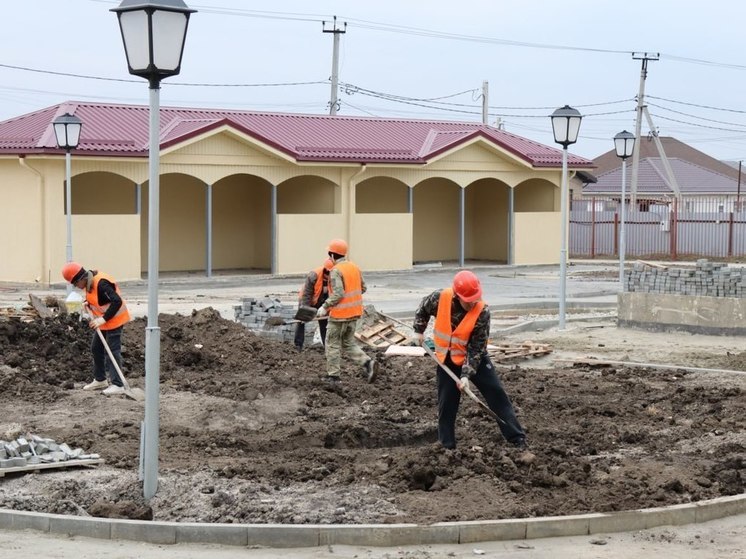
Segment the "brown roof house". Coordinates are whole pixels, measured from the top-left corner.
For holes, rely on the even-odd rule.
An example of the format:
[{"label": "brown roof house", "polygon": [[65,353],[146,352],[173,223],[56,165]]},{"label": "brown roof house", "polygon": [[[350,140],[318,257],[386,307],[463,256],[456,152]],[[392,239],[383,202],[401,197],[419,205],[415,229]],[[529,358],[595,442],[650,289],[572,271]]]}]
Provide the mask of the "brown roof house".
[{"label": "brown roof house", "polygon": [[[732,211],[736,200],[740,193],[741,187],[738,169],[728,164],[711,157],[673,138],[662,136],[661,140],[668,162],[676,180],[681,197],[693,210],[695,205],[700,207],[721,206],[720,211]],[[676,196],[675,190],[669,179],[665,165],[652,140],[644,137],[640,146],[637,194],[638,199],[649,200],[669,200]],[[594,196],[620,198],[622,179],[621,160],[616,155],[613,149],[593,160],[596,166],[594,171],[595,181],[584,184],[582,194],[584,198]],[[631,158],[627,160],[625,197],[630,200],[631,168]]]},{"label": "brown roof house", "polygon": [[[420,262],[468,260],[522,264],[555,263],[559,261],[561,151],[479,123],[311,115],[161,107],[160,137],[159,267],[163,272],[237,270],[259,270],[277,274],[302,273],[322,262],[329,239],[340,237],[350,241],[350,257],[366,270],[407,269]],[[148,106],[68,102],[0,122],[0,239],[0,281],[61,282],[59,271],[66,258],[67,233],[65,152],[57,146],[51,122],[68,112],[82,120],[81,142],[71,156],[71,242],[73,259],[108,271],[120,280],[139,279],[147,272],[148,230]],[[591,161],[570,155],[570,173],[593,167]]]}]

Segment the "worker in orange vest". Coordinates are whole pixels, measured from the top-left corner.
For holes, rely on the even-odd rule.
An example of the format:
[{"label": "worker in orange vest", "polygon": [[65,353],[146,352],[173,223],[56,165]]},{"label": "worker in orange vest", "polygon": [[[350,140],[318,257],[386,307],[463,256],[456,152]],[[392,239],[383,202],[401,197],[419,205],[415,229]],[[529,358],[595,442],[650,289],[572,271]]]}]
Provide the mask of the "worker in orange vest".
[{"label": "worker in orange vest", "polygon": [[[87,307],[92,316],[89,321],[90,329],[99,329],[121,369],[121,337],[124,324],[130,321],[130,316],[125,302],[122,298],[117,284],[112,277],[96,270],[87,271],[80,263],[69,262],[62,267],[62,277],[75,287],[84,291]],[[91,346],[93,361],[94,380],[82,388],[89,391],[102,390],[105,396],[123,394],[125,390],[119,377],[105,350],[103,343],[98,335],[93,335]],[[107,381],[107,371],[112,384]]]},{"label": "worker in orange vest", "polygon": [[369,383],[374,382],[378,373],[378,363],[361,350],[354,336],[357,324],[363,313],[362,295],[367,290],[359,267],[347,259],[348,243],[341,239],[333,239],[328,246],[328,255],[335,264],[330,273],[329,297],[317,311],[317,317],[323,320],[328,314],[328,323],[325,350],[327,361],[327,380],[334,385],[340,381],[342,355],[348,356],[355,364],[364,366],[364,375]]},{"label": "worker in orange vest", "polygon": [[490,312],[482,297],[481,283],[474,273],[464,270],[454,276],[452,287],[436,291],[423,299],[415,314],[413,344],[422,345],[430,317],[435,316],[433,335],[436,359],[462,378],[458,384],[438,365],[437,370],[438,418],[438,435],[440,443],[446,448],[452,449],[456,448],[455,425],[462,390],[466,382],[471,381],[483,395],[489,407],[502,421],[497,423],[505,439],[519,449],[526,449],[526,435],[516,416],[512,403],[501,383],[487,352],[490,323]]},{"label": "worker in orange vest", "polygon": [[[307,275],[304,284],[299,293],[299,306],[313,307],[317,309],[328,299],[329,293],[329,274],[335,263],[328,257],[322,265],[310,271]],[[294,341],[295,346],[298,351],[302,351],[305,338],[305,322],[302,321],[297,324]],[[325,341],[327,326],[327,320],[318,321],[319,329],[322,345],[325,345]]]}]

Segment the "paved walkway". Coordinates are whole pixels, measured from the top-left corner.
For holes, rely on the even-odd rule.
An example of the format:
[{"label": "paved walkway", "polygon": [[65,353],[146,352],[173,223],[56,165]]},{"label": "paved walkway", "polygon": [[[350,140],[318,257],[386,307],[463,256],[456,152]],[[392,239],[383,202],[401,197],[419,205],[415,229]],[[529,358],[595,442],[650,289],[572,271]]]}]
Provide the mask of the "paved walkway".
[{"label": "paved walkway", "polygon": [[[158,307],[161,313],[186,313],[210,306],[218,310],[224,318],[233,319],[233,307],[245,297],[277,297],[285,302],[295,304],[303,279],[302,275],[276,276],[261,274],[217,275],[210,278],[195,274],[169,274],[159,278]],[[558,266],[503,266],[474,264],[470,267],[482,281],[485,300],[494,308],[516,308],[539,305],[551,308],[558,308],[560,276]],[[375,305],[378,310],[398,316],[411,315],[423,297],[434,290],[450,285],[453,275],[460,269],[455,267],[418,267],[412,270],[388,272],[363,272],[368,290],[365,296],[365,303]],[[608,264],[572,264],[567,267],[566,298],[567,306],[597,304],[614,304],[619,290],[619,283],[613,274],[618,268]],[[24,306],[28,301],[28,294],[33,293],[42,297],[49,295],[65,298],[65,286],[61,283],[51,287],[34,284],[20,284],[0,283],[0,306]],[[132,313],[136,316],[147,315],[147,280],[122,282],[121,288]],[[604,271],[605,279],[594,279],[593,275]]]}]

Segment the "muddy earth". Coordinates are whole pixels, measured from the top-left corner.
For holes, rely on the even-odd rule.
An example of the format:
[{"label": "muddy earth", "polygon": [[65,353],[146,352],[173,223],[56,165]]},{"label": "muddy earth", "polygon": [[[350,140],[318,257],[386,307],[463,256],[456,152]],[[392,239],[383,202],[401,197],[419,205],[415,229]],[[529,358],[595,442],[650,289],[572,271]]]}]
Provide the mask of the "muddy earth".
[{"label": "muddy earth", "polygon": [[[80,390],[90,379],[90,330],[73,316],[31,321],[0,320],[0,439],[6,432],[35,433],[101,455],[107,463],[94,469],[68,469],[0,478],[0,508],[96,516],[229,523],[420,523],[578,514],[668,505],[743,493],[746,485],[746,375],[720,376],[673,370],[579,366],[561,369],[523,368],[520,363],[499,371],[527,431],[534,462],[522,463],[518,452],[504,442],[495,424],[470,400],[463,399],[457,425],[458,449],[449,452],[437,444],[434,364],[428,358],[388,357],[373,349],[383,364],[376,384],[366,384],[361,370],[349,367],[339,387],[323,382],[325,360],[320,346],[297,353],[292,346],[260,337],[209,308],[187,315],[161,315],[160,483],[156,498],[144,503],[137,475],[143,403]],[[144,318],[126,324],[123,339],[124,370],[132,385],[144,387]],[[746,370],[746,353],[726,355],[711,367]]]}]

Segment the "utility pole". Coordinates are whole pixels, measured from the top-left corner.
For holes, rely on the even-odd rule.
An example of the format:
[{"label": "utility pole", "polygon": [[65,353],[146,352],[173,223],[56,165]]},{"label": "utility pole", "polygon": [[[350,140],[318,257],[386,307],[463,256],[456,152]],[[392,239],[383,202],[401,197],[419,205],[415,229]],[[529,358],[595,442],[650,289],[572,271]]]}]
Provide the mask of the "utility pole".
[{"label": "utility pole", "polygon": [[337,17],[333,16],[333,27],[330,29],[326,29],[326,22],[322,20],[322,29],[323,33],[332,33],[334,37],[333,42],[333,56],[331,82],[331,92],[329,104],[330,110],[329,114],[333,116],[337,114],[339,104],[337,96],[338,90],[338,75],[339,53],[339,39],[340,35],[346,33],[347,22],[341,29],[337,27]]},{"label": "utility pole", "polygon": [[632,158],[632,169],[630,187],[630,202],[632,206],[636,201],[639,166],[639,157],[641,141],[641,127],[643,114],[645,82],[647,75],[647,64],[649,60],[659,60],[659,53],[645,53],[632,52],[632,59],[642,60],[642,64],[637,104],[635,134],[635,143]]},{"label": "utility pole", "polygon": [[740,212],[740,200],[741,186],[742,164],[742,160],[739,160],[738,175],[737,192],[735,210]]},{"label": "utility pole", "polygon": [[483,81],[482,88],[482,124],[489,125],[488,118],[489,92],[489,81]]}]

